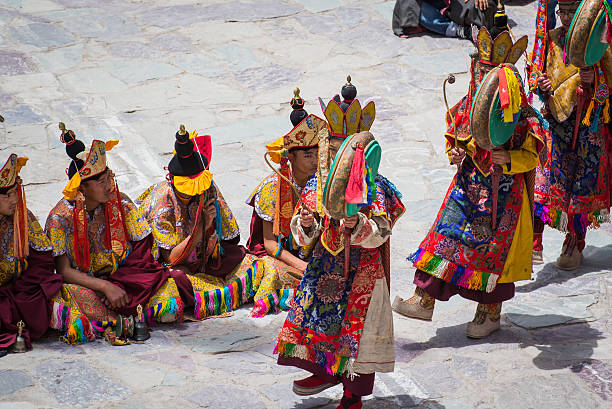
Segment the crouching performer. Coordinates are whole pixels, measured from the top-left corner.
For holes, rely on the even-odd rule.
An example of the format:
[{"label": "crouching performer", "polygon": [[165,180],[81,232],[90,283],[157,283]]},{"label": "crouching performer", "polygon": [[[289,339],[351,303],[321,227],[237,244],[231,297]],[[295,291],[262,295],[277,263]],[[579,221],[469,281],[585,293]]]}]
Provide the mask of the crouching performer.
[{"label": "crouching performer", "polygon": [[149,225],[140,211],[127,196],[119,191],[112,170],[106,166],[106,152],[116,145],[117,141],[104,142],[94,139],[89,150],[85,151],[85,145],[75,137],[74,133],[60,124],[62,142],[66,144],[66,151],[71,160],[67,171],[70,181],[63,192],[64,197],[51,211],[47,219],[45,229],[53,247],[56,270],[63,275],[65,283],[60,294],[53,299],[52,327],[65,332],[64,341],[71,344],[84,343],[94,339],[96,334],[104,334],[111,344],[122,344],[121,338],[128,333],[139,305],[144,307],[144,317],[137,317],[150,323],[154,321],[169,322],[182,320],[183,306],[177,287],[168,270],[155,261],[152,255],[153,239]]},{"label": "crouching performer", "polygon": [[174,278],[186,308],[194,308],[194,318],[199,319],[227,314],[247,302],[251,295],[252,285],[251,267],[255,257],[247,254],[246,248],[238,244],[240,240],[238,224],[218,187],[213,181],[212,173],[208,170],[212,154],[211,139],[209,135],[198,136],[195,131],[188,135],[182,124],[175,136],[175,153],[168,166],[168,180],[152,186],[136,200],[153,229],[153,236],[161,254],[160,261],[170,269],[170,274]]},{"label": "crouching performer", "polygon": [[[394,223],[404,210],[399,194],[391,184],[377,174],[380,148],[370,132],[361,132],[348,137],[335,155],[346,134],[369,130],[374,117],[374,104],[369,104],[362,112],[358,101],[354,98],[355,91],[349,101],[353,103],[348,110],[357,115],[348,115],[336,101],[331,101],[325,111],[331,131],[324,130],[320,134],[320,166],[316,176],[311,179],[302,193],[300,203],[291,223],[292,233],[301,246],[315,244],[312,257],[291,303],[291,308],[278,338],[278,364],[298,367],[312,373],[309,377],[294,382],[293,391],[301,396],[315,394],[342,382],[344,390],[339,409],[358,409],[362,407],[361,398],[373,392],[375,372],[392,372],[394,368],[393,320],[389,298],[389,278],[384,263],[386,255],[379,249],[388,241]],[[347,130],[342,129],[346,113]]]},{"label": "crouching performer", "polygon": [[52,247],[34,215],[27,208],[19,171],[26,164],[27,158],[11,154],[0,171],[0,357],[5,356],[11,347],[15,352],[25,352],[26,348],[31,348],[31,341],[42,336],[48,328],[52,310],[50,300],[62,287],[62,277],[54,273]]},{"label": "crouching performer", "polygon": [[[450,186],[433,226],[417,250],[409,259],[417,269],[413,278],[417,288],[412,298],[405,300],[397,297],[393,305],[395,311],[410,318],[432,320],[435,300],[446,301],[455,294],[478,303],[474,320],[467,325],[467,337],[483,338],[500,328],[501,303],[514,297],[516,281],[530,279],[532,270],[531,264],[534,170],[541,161],[546,162],[545,144],[546,133],[535,110],[528,105],[517,70],[513,65],[523,53],[527,44],[526,35],[513,44],[509,33],[505,30],[493,38],[484,27],[478,34],[477,43],[479,55],[472,62],[472,79],[467,96],[447,113],[447,148],[451,162],[458,165],[458,171]],[[492,108],[492,102],[497,95],[509,104],[501,108]],[[476,131],[483,126],[488,126],[485,137],[478,139]],[[499,114],[503,110],[503,119]]]},{"label": "crouching performer", "polygon": [[294,128],[288,133],[266,147],[271,160],[281,166],[260,183],[247,200],[247,204],[253,207],[249,239],[247,246],[250,252],[260,258],[253,263],[254,291],[254,306],[251,316],[262,317],[271,311],[275,312],[288,309],[288,303],[292,298],[310,258],[311,248],[301,246],[291,233],[290,222],[301,191],[317,169],[318,132],[326,127],[325,121],[314,115],[308,115],[304,108],[304,101],[299,95],[299,88],[290,103],[293,108],[290,118]]}]

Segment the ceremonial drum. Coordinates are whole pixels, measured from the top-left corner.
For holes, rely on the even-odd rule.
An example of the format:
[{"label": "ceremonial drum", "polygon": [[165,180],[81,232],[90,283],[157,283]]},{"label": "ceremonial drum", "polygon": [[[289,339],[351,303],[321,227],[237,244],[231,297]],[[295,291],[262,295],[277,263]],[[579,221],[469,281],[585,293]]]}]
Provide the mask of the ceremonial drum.
[{"label": "ceremonial drum", "polygon": [[332,218],[339,220],[356,214],[362,205],[347,203],[345,197],[353,162],[358,145],[361,144],[364,148],[365,164],[369,173],[375,177],[377,173],[381,158],[381,149],[378,143],[370,132],[365,131],[350,136],[344,140],[335,157],[331,166],[325,185],[323,196],[323,204]]},{"label": "ceremonial drum", "polygon": [[571,24],[566,36],[566,48],[570,63],[580,68],[591,66],[600,61],[609,45],[605,38],[603,38],[607,23],[606,18],[606,7],[602,4],[601,0],[582,0],[574,16]]},{"label": "ceremonial drum", "polygon": [[507,67],[513,70],[517,79],[520,78],[517,68],[514,65],[507,63],[492,69],[483,79],[473,99],[470,115],[470,131],[477,145],[481,148],[487,150],[492,150],[503,145],[511,138],[520,117],[520,109],[511,122],[505,122],[502,115],[503,111],[500,100],[499,89],[499,73],[501,68]]}]

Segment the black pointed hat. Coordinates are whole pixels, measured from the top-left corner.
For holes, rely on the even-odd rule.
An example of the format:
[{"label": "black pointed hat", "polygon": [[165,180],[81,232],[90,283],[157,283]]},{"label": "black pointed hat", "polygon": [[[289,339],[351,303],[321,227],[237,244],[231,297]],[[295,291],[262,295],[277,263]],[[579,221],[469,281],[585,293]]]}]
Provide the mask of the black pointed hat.
[{"label": "black pointed hat", "polygon": [[180,125],[180,129],[175,135],[175,153],[168,166],[169,173],[173,176],[193,176],[197,175],[209,167],[209,159],[199,145],[196,147],[193,140],[185,130],[184,125]]}]

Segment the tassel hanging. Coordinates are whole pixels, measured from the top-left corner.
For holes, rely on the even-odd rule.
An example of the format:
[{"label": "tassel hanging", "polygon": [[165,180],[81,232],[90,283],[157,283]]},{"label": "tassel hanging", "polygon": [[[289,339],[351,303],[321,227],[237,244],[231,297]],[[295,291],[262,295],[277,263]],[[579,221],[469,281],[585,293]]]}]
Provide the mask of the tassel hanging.
[{"label": "tassel hanging", "polygon": [[582,121],[582,125],[589,126],[591,125],[591,115],[595,104],[593,100],[591,100],[591,101],[586,112]]}]

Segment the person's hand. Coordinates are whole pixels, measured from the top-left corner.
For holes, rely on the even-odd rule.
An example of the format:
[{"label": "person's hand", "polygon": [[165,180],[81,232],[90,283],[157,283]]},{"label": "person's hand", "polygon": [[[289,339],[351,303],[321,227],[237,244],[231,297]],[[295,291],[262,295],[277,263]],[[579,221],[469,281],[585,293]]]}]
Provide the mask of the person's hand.
[{"label": "person's hand", "polygon": [[594,71],[592,67],[587,67],[585,68],[580,68],[579,71],[580,78],[582,83],[587,84],[591,84],[593,83],[595,78]]},{"label": "person's hand", "polygon": [[[485,11],[488,9],[489,5],[488,0],[474,0],[474,4],[476,8],[477,9],[481,11]],[[470,0],[465,0],[465,4],[466,3]]]},{"label": "person's hand", "polygon": [[358,214],[353,214],[355,215],[343,219],[345,228],[352,229],[358,224],[359,218]]},{"label": "person's hand", "polygon": [[547,74],[545,73],[543,74],[537,78],[537,84],[539,89],[544,92],[548,92],[552,91],[552,84]]},{"label": "person's hand", "polygon": [[114,309],[118,309],[124,307],[129,301],[127,294],[122,288],[107,281],[103,291],[104,295],[102,298],[102,300],[107,307]]},{"label": "person's hand", "polygon": [[503,165],[509,163],[510,163],[511,159],[510,154],[508,151],[501,149],[497,150],[495,150],[491,151],[491,162],[494,164],[499,165]]},{"label": "person's hand", "polygon": [[453,165],[460,164],[463,160],[466,154],[464,150],[460,148],[452,148],[451,151],[451,162]]},{"label": "person's hand", "polygon": [[300,211],[300,223],[303,227],[308,228],[312,227],[312,226],[314,222],[314,217],[313,213],[310,209],[305,206],[304,205]]},{"label": "person's hand", "polygon": [[216,199],[210,199],[205,203],[203,207],[204,209],[204,218],[206,223],[205,230],[208,231],[212,225],[216,218],[216,207],[214,206],[215,200]]}]

